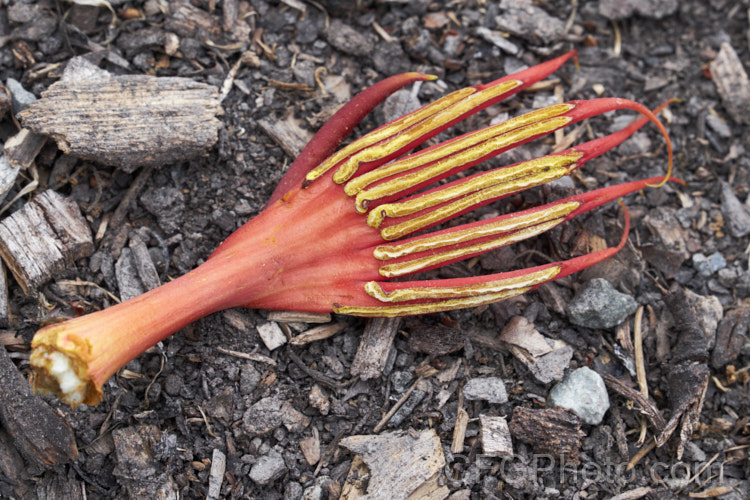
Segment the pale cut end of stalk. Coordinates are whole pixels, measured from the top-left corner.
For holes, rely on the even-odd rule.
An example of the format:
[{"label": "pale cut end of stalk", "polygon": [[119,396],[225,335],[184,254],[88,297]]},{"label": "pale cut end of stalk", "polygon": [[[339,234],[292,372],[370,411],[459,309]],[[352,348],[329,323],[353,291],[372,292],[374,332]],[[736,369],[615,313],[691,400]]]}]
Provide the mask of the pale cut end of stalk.
[{"label": "pale cut end of stalk", "polygon": [[73,407],[81,404],[94,405],[100,402],[102,396],[102,392],[89,377],[86,359],[86,354],[89,350],[87,343],[74,337],[61,338],[56,328],[51,327],[33,339],[30,363],[34,371],[33,386],[35,392],[42,394],[54,394],[60,399]]}]

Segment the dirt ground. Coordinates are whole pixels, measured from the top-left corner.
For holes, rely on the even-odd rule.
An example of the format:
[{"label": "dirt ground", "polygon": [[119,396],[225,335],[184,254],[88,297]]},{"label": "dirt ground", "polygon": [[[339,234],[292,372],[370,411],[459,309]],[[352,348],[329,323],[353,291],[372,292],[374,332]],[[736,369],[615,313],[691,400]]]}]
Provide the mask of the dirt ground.
[{"label": "dirt ground", "polygon": [[[5,449],[0,466],[0,496],[18,498],[355,498],[350,470],[356,454],[340,443],[355,435],[420,436],[432,429],[441,444],[424,459],[445,460],[434,472],[438,487],[428,497],[473,498],[750,498],[750,337],[749,213],[744,202],[750,194],[749,134],[750,94],[745,77],[721,96],[715,59],[730,45],[746,69],[750,64],[748,0],[493,1],[307,0],[193,0],[187,18],[179,18],[180,0],[113,1],[118,23],[108,8],[53,1],[2,0],[0,11],[0,84],[12,78],[37,97],[59,78],[69,59],[81,55],[110,73],[181,76],[220,87],[243,57],[224,101],[218,142],[198,158],[130,171],[65,156],[50,139],[36,158],[39,186],[16,200],[3,218],[49,187],[76,201],[95,235],[140,177],[122,227],[105,228],[120,240],[53,277],[36,292],[25,294],[9,274],[10,331],[23,339],[6,346],[19,370],[28,377],[29,341],[41,324],[104,308],[122,293],[114,267],[129,236],[144,240],[162,281],[182,275],[204,261],[223,239],[260,211],[293,158],[260,123],[281,123],[306,140],[346,99],[385,77],[409,70],[439,75],[376,109],[352,135],[357,136],[409,109],[415,98],[423,105],[452,90],[494,79],[577,48],[580,68],[569,62],[553,75],[556,81],[498,104],[454,127],[456,134],[562,99],[629,98],[653,109],[668,98],[677,99],[663,115],[675,152],[675,175],[686,182],[640,192],[626,198],[632,221],[628,246],[613,260],[511,301],[476,308],[410,318],[381,328],[397,329],[381,375],[367,380],[350,373],[364,330],[379,326],[359,318],[334,315],[330,322],[344,325],[335,336],[301,345],[267,349],[256,328],[269,323],[268,310],[230,310],[201,319],[136,359],[105,385],[101,404],[72,409],[49,396],[44,399],[70,424],[80,454],[76,461],[46,467]],[[553,345],[572,348],[560,371],[586,366],[606,377],[611,407],[600,424],[572,423],[573,457],[546,443],[555,439],[523,428],[522,409],[543,411],[549,392],[562,376],[542,377],[518,349],[498,336],[520,317]],[[614,203],[533,240],[431,273],[433,277],[466,276],[532,266],[584,253],[620,240],[622,211]],[[572,180],[506,199],[477,211],[479,216],[508,212],[597,187],[664,174],[667,148],[655,127],[647,126],[627,143],[588,163]],[[591,328],[572,323],[567,306],[584,286],[601,277],[645,308],[638,326],[632,313],[618,328]],[[643,418],[629,391],[638,392],[632,333],[641,328],[649,403],[660,415]],[[489,456],[482,422],[498,416],[511,423],[512,455]],[[588,120],[579,143],[628,125],[633,114],[618,112]],[[464,394],[468,381],[500,378],[508,396],[501,401]],[[553,137],[487,161],[490,168],[552,151]],[[358,484],[377,498],[387,498],[377,467],[389,467],[374,460]],[[653,447],[657,424],[686,413],[665,445]],[[703,354],[677,360],[693,328],[699,328]],[[19,130],[9,111],[0,122],[0,140],[5,141]],[[292,336],[319,325],[271,320]],[[457,417],[467,415],[463,447],[453,444]],[[23,171],[5,200],[9,201],[33,180]],[[414,475],[403,499],[429,478]],[[62,177],[50,175],[62,157],[68,157]],[[379,425],[388,411],[399,406],[396,416]],[[682,315],[685,299],[697,316]],[[211,467],[224,455],[226,469]],[[627,389],[618,393],[612,378]]]}]

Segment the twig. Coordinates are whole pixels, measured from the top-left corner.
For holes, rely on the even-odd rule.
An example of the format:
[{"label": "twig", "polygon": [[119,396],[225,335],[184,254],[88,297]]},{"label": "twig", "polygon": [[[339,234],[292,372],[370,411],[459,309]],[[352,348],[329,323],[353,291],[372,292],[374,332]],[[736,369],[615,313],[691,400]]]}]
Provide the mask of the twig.
[{"label": "twig", "polygon": [[290,348],[286,350],[287,352],[294,363],[304,372],[309,376],[318,382],[329,387],[339,390],[345,388],[347,384],[338,382],[323,374],[318,371],[308,367],[296,353]]},{"label": "twig", "polygon": [[232,356],[248,360],[262,363],[267,364],[273,366],[277,365],[276,361],[269,357],[260,354],[254,353],[247,353],[226,349],[222,347],[216,347],[217,351]]},{"label": "twig", "polygon": [[390,419],[396,412],[406,401],[416,387],[424,378],[420,377],[413,384],[395,404],[384,416],[381,420],[372,431],[377,434],[386,424]]}]

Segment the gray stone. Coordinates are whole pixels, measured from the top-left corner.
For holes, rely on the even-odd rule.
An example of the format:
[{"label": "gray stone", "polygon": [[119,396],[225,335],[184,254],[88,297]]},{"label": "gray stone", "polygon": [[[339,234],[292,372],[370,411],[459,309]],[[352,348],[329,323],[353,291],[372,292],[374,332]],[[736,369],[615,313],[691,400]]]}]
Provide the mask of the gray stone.
[{"label": "gray stone", "polygon": [[286,484],[284,492],[284,500],[298,500],[302,498],[303,492],[303,487],[300,483],[296,482],[290,482]]},{"label": "gray stone", "polygon": [[635,300],[629,295],[617,291],[607,280],[600,278],[594,278],[582,286],[568,305],[568,313],[570,321],[577,325],[592,328],[611,328],[620,324],[629,316],[635,312],[638,306]]},{"label": "gray stone", "polygon": [[271,450],[268,454],[261,457],[251,469],[249,475],[250,479],[256,483],[262,485],[268,485],[281,477],[287,470],[282,455],[275,450]]},{"label": "gray stone", "polygon": [[710,277],[713,273],[711,266],[705,254],[699,252],[692,256],[692,263],[693,267],[702,277],[706,278]]},{"label": "gray stone", "polygon": [[548,407],[555,407],[559,406],[574,411],[586,424],[597,425],[601,422],[610,405],[606,387],[600,375],[586,366],[573,371],[561,382],[550,391],[548,402]]},{"label": "gray stone", "polygon": [[687,461],[703,463],[706,461],[707,457],[706,453],[693,441],[686,442],[683,459]]},{"label": "gray stone", "polygon": [[399,118],[421,107],[421,104],[416,95],[407,89],[401,89],[388,97],[383,104],[383,122],[387,123]]},{"label": "gray stone", "polygon": [[728,138],[732,137],[732,131],[728,124],[723,120],[717,116],[709,112],[706,116],[706,124],[718,135],[723,138]]},{"label": "gray stone", "polygon": [[713,273],[717,272],[725,268],[727,264],[726,260],[721,253],[715,252],[708,257],[708,262]]},{"label": "gray stone", "polygon": [[374,45],[368,37],[360,31],[356,30],[350,26],[345,24],[338,20],[333,20],[326,32],[326,38],[330,44],[340,51],[355,56],[369,56],[374,49]]},{"label": "gray stone", "polygon": [[475,33],[486,41],[496,46],[506,53],[513,55],[517,55],[521,50],[518,46],[509,40],[500,33],[489,29],[485,27],[476,27]]},{"label": "gray stone", "polygon": [[12,78],[8,78],[6,81],[6,87],[11,94],[13,111],[16,114],[24,110],[33,102],[37,99],[34,94],[26,90],[20,82]]},{"label": "gray stone", "polygon": [[529,0],[502,0],[500,7],[505,12],[495,17],[496,24],[499,29],[507,32],[536,44],[551,44],[562,38],[565,33],[565,25],[562,20],[551,16],[546,11],[535,5]]},{"label": "gray stone", "polygon": [[507,393],[502,379],[497,377],[489,377],[485,378],[474,378],[469,380],[465,385],[463,389],[464,398],[468,400],[484,400],[490,403],[502,404],[508,401]]},{"label": "gray stone", "polygon": [[742,238],[750,233],[750,213],[746,207],[740,202],[734,194],[729,184],[721,182],[721,209],[729,231],[731,235],[737,238]]},{"label": "gray stone", "polygon": [[245,396],[250,394],[258,385],[261,379],[261,373],[254,367],[252,363],[247,363],[241,368],[240,375],[240,393]]},{"label": "gray stone", "polygon": [[678,0],[601,0],[599,3],[599,12],[602,16],[612,20],[622,20],[636,13],[642,16],[660,19],[676,12],[678,5]]}]

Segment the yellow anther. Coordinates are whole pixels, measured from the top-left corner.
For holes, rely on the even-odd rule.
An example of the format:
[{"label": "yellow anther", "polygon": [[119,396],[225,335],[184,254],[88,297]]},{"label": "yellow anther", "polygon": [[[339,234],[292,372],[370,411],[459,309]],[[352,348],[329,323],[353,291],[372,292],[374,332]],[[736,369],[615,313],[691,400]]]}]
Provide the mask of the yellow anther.
[{"label": "yellow anther", "polygon": [[395,245],[383,245],[376,247],[373,253],[374,257],[379,260],[389,260],[420,252],[468,242],[481,238],[524,229],[556,219],[565,217],[579,207],[582,203],[574,201],[554,205],[549,208],[523,215],[519,215],[495,222],[436,235],[428,235],[403,243]]},{"label": "yellow anther", "polygon": [[492,138],[530,124],[561,115],[574,108],[573,104],[560,104],[527,113],[501,123],[474,132],[454,141],[445,143],[435,148],[424,152],[411,155],[405,158],[361,175],[347,182],[345,189],[345,193],[350,196],[357,194],[371,184],[391,176],[423,166],[432,162],[440,160],[463,150],[474,146]]},{"label": "yellow anther", "polygon": [[472,88],[466,89],[474,91],[464,98],[456,101],[451,106],[445,106],[438,112],[430,115],[408,128],[400,127],[384,141],[373,145],[364,149],[360,149],[338,168],[333,177],[334,182],[341,184],[346,182],[355,175],[360,163],[378,160],[406,146],[418,138],[438,129],[453,120],[492,99],[506,93],[522,84],[520,80],[510,80],[476,93]]},{"label": "yellow anther", "polygon": [[[551,155],[527,161],[514,166],[496,169],[479,176],[467,179],[450,187],[436,190],[432,192],[403,201],[380,205],[368,214],[368,224],[372,227],[379,227],[386,216],[393,217],[401,217],[454,200],[480,192],[493,187],[507,186],[510,190],[516,182],[522,181],[527,178],[545,174],[562,176],[569,172],[568,167],[582,157],[582,153],[574,152],[564,155]],[[403,177],[376,187],[386,189],[386,184],[393,182],[400,184],[406,181]],[[440,163],[424,171],[441,168]],[[405,177],[419,176],[423,171]],[[368,190],[359,194],[367,197]],[[478,152],[480,157],[488,153]],[[489,145],[487,149],[492,150],[493,146]]]},{"label": "yellow anther", "polygon": [[498,280],[476,285],[469,285],[454,287],[423,287],[407,288],[385,293],[377,282],[369,282],[364,286],[368,294],[382,301],[395,302],[414,300],[445,299],[432,302],[383,306],[348,306],[334,305],[333,309],[335,313],[369,317],[388,317],[432,313],[483,305],[507,299],[531,291],[534,286],[556,278],[561,270],[561,266],[554,266],[543,270],[515,277]]},{"label": "yellow anther", "polygon": [[365,290],[368,295],[383,302],[402,302],[415,300],[438,299],[454,299],[499,293],[521,288],[526,289],[555,278],[562,268],[558,265],[538,271],[509,278],[468,285],[452,286],[418,287],[402,288],[386,293],[378,282],[373,281],[366,283]]},{"label": "yellow anther", "polygon": [[306,177],[306,181],[313,181],[321,176],[340,162],[362,150],[388,138],[435,114],[474,93],[476,89],[469,87],[451,93],[421,108],[369,133],[338,151],[308,173]]},{"label": "yellow anther", "polygon": [[524,229],[481,243],[457,249],[446,251],[432,255],[393,264],[388,264],[380,267],[379,272],[383,277],[392,278],[414,273],[449,261],[463,258],[472,254],[478,254],[506,246],[538,235],[564,222],[563,217],[528,228]]},{"label": "yellow anther", "polygon": [[508,299],[530,291],[532,288],[522,288],[504,292],[480,296],[409,305],[379,306],[348,306],[334,305],[332,310],[336,313],[364,317],[393,317],[433,313],[480,306]]}]

